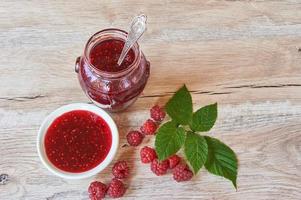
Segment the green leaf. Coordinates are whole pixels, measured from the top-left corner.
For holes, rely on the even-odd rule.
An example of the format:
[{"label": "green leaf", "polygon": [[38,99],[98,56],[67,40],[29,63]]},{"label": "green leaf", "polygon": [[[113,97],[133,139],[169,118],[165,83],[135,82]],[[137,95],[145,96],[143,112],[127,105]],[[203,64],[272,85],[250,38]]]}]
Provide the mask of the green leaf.
[{"label": "green leaf", "polygon": [[185,131],[184,129],[180,127],[176,127],[176,124],[173,122],[167,122],[160,127],[156,135],[155,143],[155,147],[158,157],[159,160],[161,161],[176,153],[183,145],[185,141]]},{"label": "green leaf", "polygon": [[209,105],[208,105],[197,110],[193,115],[191,129],[195,131],[202,131],[200,132],[208,131],[212,128],[216,121],[217,117],[217,103]]},{"label": "green leaf", "polygon": [[192,119],[193,110],[192,107],[192,98],[190,94],[185,85],[183,87],[179,89],[167,103],[166,106],[166,111],[171,118],[177,122],[183,125],[186,125],[190,123]]},{"label": "green leaf", "polygon": [[192,132],[189,132],[186,137],[186,139],[184,147],[184,152],[186,157],[189,162],[191,167],[192,167],[195,174],[199,171],[204,164],[207,158],[208,150],[207,142],[203,136],[196,134]]},{"label": "green leaf", "polygon": [[206,136],[205,136],[208,146],[208,155],[207,160],[205,164],[206,169],[211,173],[225,178],[230,180],[233,184],[236,189],[237,187],[236,183],[237,175],[237,159],[235,154],[232,149],[217,139]]}]

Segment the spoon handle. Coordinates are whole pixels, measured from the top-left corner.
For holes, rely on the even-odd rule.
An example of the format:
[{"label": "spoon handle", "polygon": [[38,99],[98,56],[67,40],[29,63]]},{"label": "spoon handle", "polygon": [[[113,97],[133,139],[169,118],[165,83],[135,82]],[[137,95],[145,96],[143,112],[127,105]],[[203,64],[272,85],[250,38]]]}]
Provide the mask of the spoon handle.
[{"label": "spoon handle", "polygon": [[120,66],[122,63],[128,52],[135,43],[142,35],[145,31],[146,30],[146,26],[147,16],[143,14],[140,15],[135,17],[132,22],[130,27],[130,31],[129,32],[125,43],[120,56],[117,63]]}]

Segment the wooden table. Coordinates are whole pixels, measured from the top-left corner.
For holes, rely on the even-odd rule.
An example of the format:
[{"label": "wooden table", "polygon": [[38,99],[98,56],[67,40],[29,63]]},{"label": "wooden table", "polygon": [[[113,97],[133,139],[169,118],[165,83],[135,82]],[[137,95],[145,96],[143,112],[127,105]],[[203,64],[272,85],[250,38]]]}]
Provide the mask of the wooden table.
[{"label": "wooden table", "polygon": [[[163,0],[141,1],[137,0],[91,1],[54,1],[35,0],[31,1],[9,0],[2,0],[0,6],[0,174],[6,173],[10,178],[6,185],[0,185],[0,200],[13,200],[68,200],[87,199],[87,187],[92,180],[110,181],[110,168],[89,180],[69,181],[56,177],[45,169],[38,158],[36,150],[36,139],[37,131],[44,117],[59,106],[76,102],[89,102],[80,87],[74,69],[75,58],[82,54],[85,43],[93,33],[108,27],[117,27],[127,30],[130,19],[137,13],[143,12],[148,15],[148,31],[140,42],[142,49],[151,63],[151,76],[143,94],[133,106],[125,112],[112,114],[120,129],[121,146],[116,160],[125,159],[129,161],[134,173],[127,182],[128,190],[124,199],[251,199],[301,199],[301,30],[301,2],[297,0],[244,1],[202,0],[173,1]],[[195,107],[215,102],[219,102],[219,118],[215,127],[209,134],[221,139],[236,151],[239,159],[238,192],[233,188],[230,182],[210,174],[203,169],[192,181],[180,184],[173,181],[171,175],[157,177],[151,173],[148,165],[142,165],[139,160],[139,149],[126,146],[125,136],[128,131],[139,127],[149,116],[148,109],[156,103],[163,105],[168,99],[185,82],[192,92]],[[147,138],[143,145],[153,145],[153,138]]]}]

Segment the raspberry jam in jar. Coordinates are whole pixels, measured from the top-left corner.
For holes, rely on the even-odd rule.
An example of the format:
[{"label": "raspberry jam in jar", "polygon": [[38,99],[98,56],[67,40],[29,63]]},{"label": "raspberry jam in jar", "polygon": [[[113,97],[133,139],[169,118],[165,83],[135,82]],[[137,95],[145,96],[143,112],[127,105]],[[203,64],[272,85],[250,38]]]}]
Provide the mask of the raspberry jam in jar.
[{"label": "raspberry jam in jar", "polygon": [[112,136],[110,127],[104,119],[92,112],[84,110],[74,110],[63,114],[54,120],[47,130],[44,141],[45,151],[49,161],[56,167],[66,172],[79,173],[92,169],[101,163],[107,157],[112,145]]},{"label": "raspberry jam in jar", "polygon": [[117,64],[118,58],[119,58],[127,36],[127,32],[117,29],[106,29],[94,34],[88,41],[83,55],[77,59],[75,69],[78,74],[79,81],[82,88],[88,97],[98,106],[113,112],[123,110],[133,103],[134,103],[143,90],[147,82],[150,71],[150,65],[141,51],[137,42],[135,43],[126,56],[123,62],[120,66]]}]

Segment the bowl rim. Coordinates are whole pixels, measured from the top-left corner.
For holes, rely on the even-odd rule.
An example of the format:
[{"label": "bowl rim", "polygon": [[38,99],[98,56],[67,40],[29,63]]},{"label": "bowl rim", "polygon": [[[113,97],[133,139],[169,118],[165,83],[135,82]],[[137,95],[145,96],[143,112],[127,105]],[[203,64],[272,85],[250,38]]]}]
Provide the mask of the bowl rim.
[{"label": "bowl rim", "polygon": [[[72,104],[68,104],[60,107],[50,113],[43,121],[39,129],[37,137],[37,149],[39,157],[44,166],[51,172],[56,175],[62,178],[69,179],[82,179],[90,177],[100,172],[104,169],[111,163],[115,156],[117,152],[119,144],[119,135],[117,126],[112,118],[107,112],[100,108],[92,104],[82,103],[74,103]],[[78,173],[67,172],[60,169],[54,166],[49,160],[46,154],[44,145],[44,141],[46,133],[49,127],[53,122],[57,118],[63,114],[75,110],[84,110],[92,112],[101,117],[106,121],[111,130],[112,138],[112,142],[110,150],[108,154],[104,160],[99,164],[95,167],[87,171]]]}]

